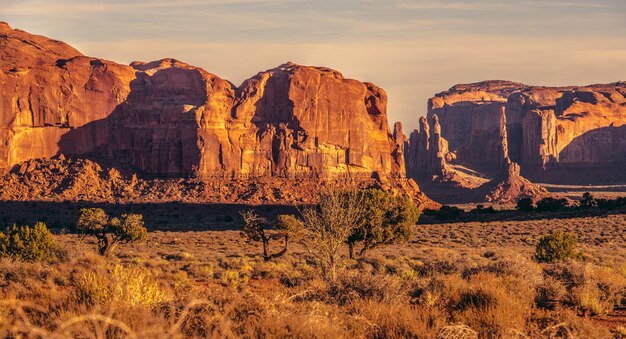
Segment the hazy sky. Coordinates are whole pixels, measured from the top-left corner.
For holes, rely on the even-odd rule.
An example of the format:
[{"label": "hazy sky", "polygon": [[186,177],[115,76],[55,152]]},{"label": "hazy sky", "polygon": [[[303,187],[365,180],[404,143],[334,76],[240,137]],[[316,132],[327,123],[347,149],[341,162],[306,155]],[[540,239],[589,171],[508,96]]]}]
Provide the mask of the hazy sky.
[{"label": "hazy sky", "polygon": [[68,42],[85,54],[124,63],[136,60],[147,61],[171,57],[202,67],[238,85],[245,79],[257,73],[289,61],[302,64],[327,66],[338,70],[348,77],[376,83],[389,93],[389,121],[403,121],[406,131],[416,127],[418,117],[426,112],[426,102],[429,97],[456,84],[492,79],[503,79],[539,85],[578,85],[626,80],[626,0],[476,0],[472,1],[372,0],[168,0],[0,0],[0,18],[14,27]]}]

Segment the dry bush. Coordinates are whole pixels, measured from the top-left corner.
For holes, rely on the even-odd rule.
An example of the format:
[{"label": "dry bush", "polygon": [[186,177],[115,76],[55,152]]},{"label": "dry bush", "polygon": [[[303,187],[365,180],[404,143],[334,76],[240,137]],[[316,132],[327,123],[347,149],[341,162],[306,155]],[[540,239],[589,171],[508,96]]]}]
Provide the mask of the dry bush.
[{"label": "dry bush", "polygon": [[[546,232],[534,227],[535,221],[524,223],[473,224],[455,228],[441,225],[423,232],[434,237],[429,243],[419,242],[374,248],[367,257],[345,262],[334,281],[318,276],[319,263],[295,242],[288,255],[266,263],[261,256],[243,257],[240,249],[253,250],[235,231],[203,232],[149,232],[148,246],[128,245],[122,255],[115,259],[97,256],[95,239],[82,239],[75,235],[55,236],[68,253],[67,260],[46,264],[0,259],[0,300],[14,302],[0,305],[0,337],[76,337],[248,337],[332,338],[343,337],[384,338],[393,337],[435,338],[449,329],[467,326],[480,337],[529,338],[557,337],[606,338],[614,335],[600,321],[610,318],[601,315],[624,303],[624,253],[613,228],[620,230],[620,219],[610,217],[613,223],[591,236],[586,232],[577,230],[590,258],[584,262],[536,263],[530,259],[537,239]],[[146,274],[145,286],[155,286],[166,295],[162,301],[145,303],[129,297],[110,297],[116,293],[141,294],[142,288],[131,288],[132,292],[113,292],[108,286],[133,285],[131,277]],[[126,278],[116,278],[113,269],[117,264],[124,268]],[[566,223],[586,230],[588,219]],[[591,245],[602,237],[614,237],[616,242]],[[97,301],[78,297],[83,289]],[[22,304],[25,320],[16,309]],[[346,246],[342,244],[341,256],[347,256]],[[112,284],[111,280],[132,282]]]},{"label": "dry bush", "polygon": [[553,310],[557,308],[563,301],[567,293],[566,289],[562,282],[552,277],[547,277],[541,284],[537,286],[537,292],[535,297],[535,301],[538,307]]},{"label": "dry bush", "polygon": [[450,320],[454,323],[462,323],[487,336],[499,336],[511,329],[525,332],[533,304],[534,292],[534,287],[524,280],[510,276],[500,277],[492,273],[481,272],[466,280],[457,275],[445,276],[431,279],[414,292],[415,301],[420,305],[445,309]]},{"label": "dry bush", "polygon": [[304,243],[311,255],[316,258],[322,270],[322,274],[333,282],[336,278],[338,269],[342,267],[344,259],[341,254],[350,235],[364,224],[364,193],[355,189],[347,191],[329,191],[321,194],[318,205],[306,208],[302,211],[307,237]]},{"label": "dry bush", "polygon": [[156,278],[148,271],[144,269],[132,267],[126,267],[118,264],[109,267],[106,271],[96,271],[86,272],[76,280],[77,296],[79,302],[89,305],[94,305],[121,304],[133,306],[138,306],[153,307],[159,303],[167,300],[167,293],[160,285]]},{"label": "dry bush", "polygon": [[614,307],[623,305],[626,300],[626,278],[619,273],[619,271],[608,267],[602,267],[572,262],[567,263],[557,264],[547,266],[544,270],[546,277],[557,279],[565,286],[568,292],[564,298],[562,303],[567,306],[574,307],[583,314],[597,315],[601,314],[605,314],[613,310]]},{"label": "dry bush", "polygon": [[422,338],[433,337],[438,330],[446,324],[446,314],[436,307],[426,307],[411,305],[403,303],[382,303],[371,300],[357,301],[350,305],[351,313],[358,319],[355,319],[355,328],[358,323],[359,329],[354,329],[350,332],[356,336],[366,336],[376,338]]},{"label": "dry bush", "polygon": [[330,282],[325,294],[327,300],[340,305],[345,305],[357,300],[372,300],[378,302],[392,303],[393,302],[399,302],[406,298],[407,292],[399,278],[395,276],[378,274],[376,275],[362,274],[358,272],[348,271],[339,275],[336,281]]}]

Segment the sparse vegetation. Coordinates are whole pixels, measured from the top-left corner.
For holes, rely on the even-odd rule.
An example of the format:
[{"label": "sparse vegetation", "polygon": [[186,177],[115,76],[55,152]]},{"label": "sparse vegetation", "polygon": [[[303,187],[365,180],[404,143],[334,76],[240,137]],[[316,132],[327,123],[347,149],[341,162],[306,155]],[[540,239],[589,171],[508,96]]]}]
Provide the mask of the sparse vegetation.
[{"label": "sparse vegetation", "polygon": [[591,193],[587,192],[585,192],[582,197],[582,198],[579,202],[580,207],[585,208],[593,208],[598,206],[598,204],[596,200]]},{"label": "sparse vegetation", "polygon": [[360,227],[356,227],[352,233],[347,239],[350,260],[354,258],[354,250],[357,243],[363,243],[359,253],[360,256],[365,255],[368,250],[383,244],[389,244],[398,242],[407,241],[412,237],[413,229],[420,215],[417,207],[408,197],[396,196],[389,192],[371,189],[364,192],[364,220]]},{"label": "sparse vegetation", "polygon": [[533,201],[530,197],[526,197],[519,200],[518,201],[516,206],[517,210],[524,212],[532,212],[534,209]]},{"label": "sparse vegetation", "polygon": [[59,253],[54,237],[43,222],[37,222],[34,227],[26,226],[15,226],[9,227],[5,233],[0,232],[0,257],[10,257],[27,261],[50,261],[58,257]]},{"label": "sparse vegetation", "polygon": [[[303,223],[292,215],[279,215],[275,222],[271,223],[264,217],[260,216],[252,210],[246,210],[241,213],[243,220],[242,234],[247,237],[250,241],[261,242],[264,260],[268,261],[272,259],[280,257],[286,254],[288,250],[289,242],[295,240],[301,235],[303,228]],[[270,240],[283,240],[283,247],[279,252],[271,253]]]},{"label": "sparse vegetation", "polygon": [[546,197],[537,202],[537,208],[536,206],[537,211],[542,212],[556,212],[561,210],[565,208],[569,205],[569,202],[564,198],[559,199],[550,197]]},{"label": "sparse vegetation", "polygon": [[100,255],[107,256],[111,254],[119,244],[137,242],[145,239],[147,232],[143,222],[143,216],[140,214],[124,214],[119,218],[109,216],[101,208],[87,208],[82,210],[75,227],[79,232],[95,236],[98,241],[98,251]]},{"label": "sparse vegetation", "polygon": [[443,205],[439,210],[434,213],[435,219],[440,221],[453,220],[458,219],[464,212],[463,210],[455,206],[451,206]]},{"label": "sparse vegetation", "polygon": [[578,260],[582,258],[582,253],[577,249],[578,245],[578,238],[576,234],[568,232],[556,231],[555,232],[540,239],[540,240],[536,247],[535,258],[538,262],[552,262],[561,261],[569,259]]},{"label": "sparse vegetation", "polygon": [[[287,337],[418,337],[433,338],[463,333],[479,337],[559,337],[602,338],[619,337],[620,330],[614,321],[626,304],[625,241],[626,214],[611,214],[601,217],[558,219],[548,212],[545,219],[520,221],[472,222],[416,225],[411,242],[372,247],[366,256],[347,261],[348,247],[344,240],[339,242],[335,279],[318,274],[326,269],[314,250],[313,234],[306,235],[299,241],[289,241],[289,252],[268,262],[258,253],[260,244],[241,237],[235,222],[230,230],[185,232],[156,230],[147,235],[148,246],[128,243],[120,256],[101,256],[96,253],[98,238],[76,234],[53,235],[57,245],[69,253],[65,259],[48,264],[0,257],[0,337]],[[585,261],[559,260],[541,263],[533,260],[539,240],[552,229],[577,234],[579,243],[574,252],[585,249]],[[276,209],[269,211],[257,207],[261,217],[277,222],[289,223],[291,218],[277,217],[286,212]],[[216,218],[203,218],[222,226],[224,211],[219,211]],[[346,201],[337,205],[352,212],[358,208]]]},{"label": "sparse vegetation", "polygon": [[332,281],[336,280],[338,268],[343,265],[343,259],[341,255],[343,245],[354,232],[365,224],[365,209],[364,205],[365,197],[363,191],[352,190],[348,191],[331,191],[321,194],[318,206],[308,207],[302,212],[308,237],[305,243],[310,254],[314,256],[320,265],[324,276]]}]

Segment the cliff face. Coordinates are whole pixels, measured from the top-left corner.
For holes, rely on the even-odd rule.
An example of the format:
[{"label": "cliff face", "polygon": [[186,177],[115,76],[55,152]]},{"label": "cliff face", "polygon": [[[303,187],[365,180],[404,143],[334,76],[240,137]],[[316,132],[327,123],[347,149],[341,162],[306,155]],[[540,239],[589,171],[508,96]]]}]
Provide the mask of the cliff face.
[{"label": "cliff face", "polygon": [[[129,83],[134,77],[134,72],[128,67],[87,57],[64,43],[10,28],[7,24],[0,24],[0,170],[7,170],[16,164],[28,159],[53,155],[60,151],[59,142],[62,136],[76,128],[80,128],[93,121],[104,119],[126,98],[130,90]],[[95,145],[103,143],[105,139],[104,131],[93,131],[89,139],[69,145],[67,151],[74,152],[90,149]]]},{"label": "cliff face", "polygon": [[457,151],[457,155],[460,161],[468,161],[480,167],[498,167],[499,127],[499,110],[506,105],[508,96],[512,93],[526,87],[525,85],[512,82],[500,81],[490,81],[475,84],[457,85],[449,90],[438,94],[429,100],[428,107],[428,115],[429,119],[434,115],[439,116],[441,125],[442,135],[449,143],[450,150]]},{"label": "cliff face", "polygon": [[626,123],[626,101],[624,97],[626,90],[626,82],[607,85],[594,85],[585,87],[553,89],[532,88],[511,96],[507,105],[507,115],[516,119],[517,123],[511,126],[520,137],[513,139],[516,143],[515,151],[522,164],[535,168],[544,168],[560,164],[583,167],[598,164],[620,163],[626,161],[626,154],[623,123]]},{"label": "cliff face", "polygon": [[[541,171],[555,169],[606,167],[618,169],[626,163],[626,90],[626,82],[578,87],[536,87],[501,81],[490,81],[474,84],[453,86],[449,91],[440,93],[430,99],[428,115],[439,115],[443,137],[449,141],[450,151],[455,152],[459,161],[495,174],[500,167],[499,116],[500,109],[505,109],[508,134],[508,151],[511,161],[519,163],[523,170],[538,171],[536,177],[541,179]],[[407,154],[407,158],[411,158],[413,154]],[[414,169],[408,168],[409,173]]]},{"label": "cliff face", "polygon": [[0,170],[5,171],[26,160],[63,154],[84,156],[95,160],[119,164],[148,175],[173,177],[195,175],[206,177],[310,176],[333,177],[344,175],[387,178],[404,176],[403,143],[399,135],[394,139],[389,129],[386,113],[387,96],[384,90],[372,84],[344,78],[339,72],[325,68],[301,66],[289,63],[258,74],[238,87],[202,69],[170,59],[146,63],[137,62],[127,66],[85,56],[64,43],[12,29],[3,23],[0,28]]}]

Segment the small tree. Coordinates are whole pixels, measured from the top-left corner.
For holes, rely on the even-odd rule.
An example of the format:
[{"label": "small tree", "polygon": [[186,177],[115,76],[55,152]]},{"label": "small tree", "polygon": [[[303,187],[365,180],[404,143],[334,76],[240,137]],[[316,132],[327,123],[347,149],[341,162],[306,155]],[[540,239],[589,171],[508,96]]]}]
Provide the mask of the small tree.
[{"label": "small tree", "polygon": [[582,258],[582,253],[577,250],[578,238],[576,234],[568,232],[556,231],[549,235],[542,237],[536,247],[535,258],[536,262],[551,262],[562,261],[568,259],[573,259],[577,260]]},{"label": "small tree", "polygon": [[76,229],[83,233],[95,236],[98,242],[98,250],[100,255],[107,256],[111,254],[119,244],[137,242],[145,239],[147,235],[147,231],[144,225],[142,214],[124,214],[119,218],[110,218],[101,208],[87,208],[82,210],[76,225]]},{"label": "small tree", "polygon": [[[276,221],[272,224],[265,218],[260,216],[251,210],[241,212],[244,222],[242,229],[242,234],[248,238],[249,240],[262,243],[263,257],[265,261],[280,257],[287,253],[289,242],[299,235],[303,228],[303,223],[292,215],[279,215]],[[279,240],[283,239],[283,249],[276,253],[271,253],[270,244],[270,240]]]},{"label": "small tree", "polygon": [[318,205],[305,208],[302,213],[308,238],[305,244],[310,254],[314,256],[320,264],[324,276],[332,281],[336,280],[338,267],[340,267],[342,260],[340,253],[342,247],[355,230],[361,228],[365,220],[364,196],[362,191],[352,190],[348,191],[330,191],[320,194]]},{"label": "small tree", "polygon": [[359,252],[360,256],[364,256],[369,249],[385,244],[389,244],[409,240],[413,232],[413,228],[419,217],[419,210],[409,197],[396,196],[390,192],[380,190],[372,189],[365,191],[364,197],[364,220],[361,227],[356,228],[348,238],[349,258],[354,259],[354,250],[357,242],[362,242],[363,246]]},{"label": "small tree", "polygon": [[519,200],[518,200],[516,208],[520,211],[527,212],[531,212],[534,210],[533,201],[530,197],[526,197]]},{"label": "small tree", "polygon": [[43,222],[37,222],[34,227],[26,226],[18,226],[14,225],[7,230],[6,234],[0,231],[0,257],[8,256],[27,261],[50,261],[57,257],[58,249],[54,237]]}]

